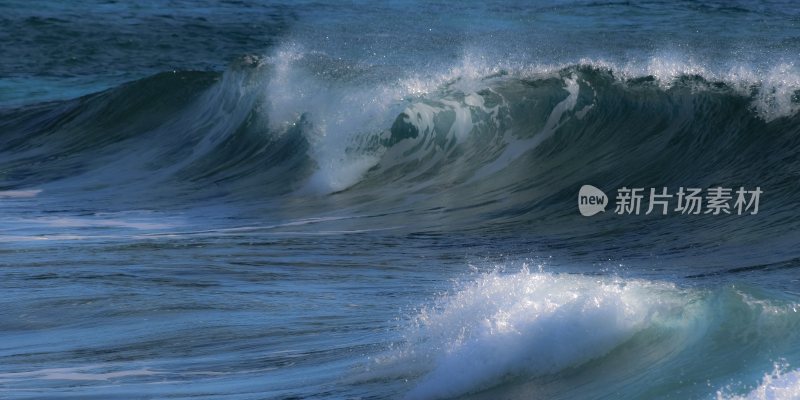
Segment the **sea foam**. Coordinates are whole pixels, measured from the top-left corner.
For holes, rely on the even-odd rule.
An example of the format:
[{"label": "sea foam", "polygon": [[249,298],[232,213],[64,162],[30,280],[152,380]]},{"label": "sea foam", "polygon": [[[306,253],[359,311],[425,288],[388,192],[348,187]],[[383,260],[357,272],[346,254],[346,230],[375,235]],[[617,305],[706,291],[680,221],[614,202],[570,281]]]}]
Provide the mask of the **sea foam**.
[{"label": "sea foam", "polygon": [[760,384],[754,389],[745,395],[734,395],[726,394],[722,391],[717,391],[717,400],[792,400],[800,398],[800,370],[794,370],[786,371],[777,364],[772,372],[765,374]]},{"label": "sea foam", "polygon": [[649,326],[679,319],[687,309],[691,297],[671,284],[643,281],[531,272],[526,269],[518,273],[507,275],[492,273],[484,276],[454,292],[443,296],[433,306],[420,311],[406,333],[406,345],[391,356],[379,361],[386,364],[400,363],[418,369],[411,373],[421,376],[406,397],[416,399],[448,398],[487,389],[518,376],[533,377],[556,373],[604,356]]}]

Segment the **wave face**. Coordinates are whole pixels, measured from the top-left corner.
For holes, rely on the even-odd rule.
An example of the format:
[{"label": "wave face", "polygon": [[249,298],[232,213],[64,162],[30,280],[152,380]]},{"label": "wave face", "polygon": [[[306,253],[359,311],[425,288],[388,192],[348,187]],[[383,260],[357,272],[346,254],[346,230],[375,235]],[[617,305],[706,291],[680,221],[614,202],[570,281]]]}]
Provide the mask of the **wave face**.
[{"label": "wave face", "polygon": [[[251,213],[303,214],[309,205],[320,214],[336,213],[344,204],[353,214],[371,215],[403,210],[425,217],[417,229],[448,229],[454,226],[517,230],[536,220],[541,232],[557,232],[584,220],[576,217],[574,199],[578,187],[590,182],[608,191],[621,187],[663,187],[760,186],[767,194],[759,224],[770,225],[775,233],[796,229],[798,218],[785,216],[800,188],[794,176],[800,166],[794,155],[800,150],[800,77],[787,65],[753,81],[745,74],[705,76],[679,72],[664,60],[653,60],[645,71],[598,62],[552,67],[489,68],[466,60],[440,74],[387,81],[384,75],[314,53],[307,54],[288,47],[267,58],[243,57],[222,74],[193,72],[164,73],[79,99],[7,109],[0,114],[3,190],[37,190],[68,195],[63,201],[84,201],[88,197],[109,211],[130,208],[131,203],[171,208],[190,208],[210,204],[235,204]],[[692,230],[710,222],[702,217],[683,221]],[[613,225],[634,221],[604,216],[598,219]],[[728,218],[717,222],[737,225],[744,220]],[[399,224],[388,216],[386,224]]]},{"label": "wave face", "polygon": [[[145,150],[156,138],[165,150],[153,155],[143,150],[137,162],[148,166],[129,172],[132,178],[142,170],[191,181],[235,182],[301,163],[313,164],[306,175],[287,177],[281,187],[309,186],[317,194],[368,190],[389,183],[422,192],[426,186],[444,186],[453,191],[468,184],[481,185],[502,175],[515,175],[505,186],[538,186],[545,176],[556,182],[568,174],[550,169],[579,170],[581,161],[596,170],[624,169],[642,160],[638,180],[667,181],[682,178],[694,183],[704,176],[693,171],[715,169],[738,175],[737,169],[770,169],[766,155],[795,152],[799,104],[800,78],[788,66],[773,72],[781,77],[728,81],[680,72],[672,76],[636,75],[604,63],[522,69],[518,71],[464,65],[430,79],[411,78],[396,84],[382,83],[364,74],[327,80],[314,77],[333,68],[334,60],[284,51],[271,58],[245,57],[224,74],[191,72],[164,73],[79,99],[5,110],[2,115],[5,189],[29,187],[115,167],[122,146]],[[41,169],[25,170],[22,161],[35,164]],[[111,160],[92,160],[98,150]],[[287,191],[275,189],[259,194],[282,195]],[[653,158],[658,158],[666,171],[659,171]],[[596,178],[588,172],[579,178]]]}]

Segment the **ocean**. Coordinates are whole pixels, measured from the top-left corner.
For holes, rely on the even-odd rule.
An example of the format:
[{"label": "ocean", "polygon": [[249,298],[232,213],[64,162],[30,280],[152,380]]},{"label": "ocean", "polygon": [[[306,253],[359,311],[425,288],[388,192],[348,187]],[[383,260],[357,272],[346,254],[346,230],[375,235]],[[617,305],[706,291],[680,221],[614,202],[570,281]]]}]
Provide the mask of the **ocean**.
[{"label": "ocean", "polygon": [[5,0],[0,3],[0,399],[800,399],[800,6],[794,1],[352,1],[107,1]]}]

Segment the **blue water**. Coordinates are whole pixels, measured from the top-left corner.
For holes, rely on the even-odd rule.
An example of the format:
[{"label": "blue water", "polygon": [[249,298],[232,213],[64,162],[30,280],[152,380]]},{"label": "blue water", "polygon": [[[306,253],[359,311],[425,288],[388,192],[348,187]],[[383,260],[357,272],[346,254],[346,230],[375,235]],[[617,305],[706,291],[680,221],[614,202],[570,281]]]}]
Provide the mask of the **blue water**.
[{"label": "blue water", "polygon": [[[424,399],[800,399],[800,215],[796,204],[800,190],[800,8],[792,2],[463,2],[224,2],[6,1],[0,4],[0,398]],[[720,187],[762,189],[758,213],[617,215],[613,202],[617,188]],[[582,217],[576,203],[580,187],[589,184],[604,190],[612,202],[603,214]]]}]

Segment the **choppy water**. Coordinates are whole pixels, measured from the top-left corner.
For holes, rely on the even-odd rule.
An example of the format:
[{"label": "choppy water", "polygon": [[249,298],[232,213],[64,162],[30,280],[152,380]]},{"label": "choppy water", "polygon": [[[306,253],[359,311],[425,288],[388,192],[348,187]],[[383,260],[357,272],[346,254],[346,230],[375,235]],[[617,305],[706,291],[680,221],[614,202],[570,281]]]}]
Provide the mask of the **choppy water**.
[{"label": "choppy water", "polygon": [[[142,4],[6,1],[0,11],[0,398],[206,398],[259,399],[319,398],[626,399],[800,399],[800,214],[797,210],[800,187],[800,9],[792,2],[546,2],[535,5],[510,2],[340,4],[336,2],[155,2]],[[589,218],[579,215],[576,196],[584,183],[597,186],[613,197],[617,188],[742,187],[763,189],[758,214],[616,215],[612,209]]]}]

